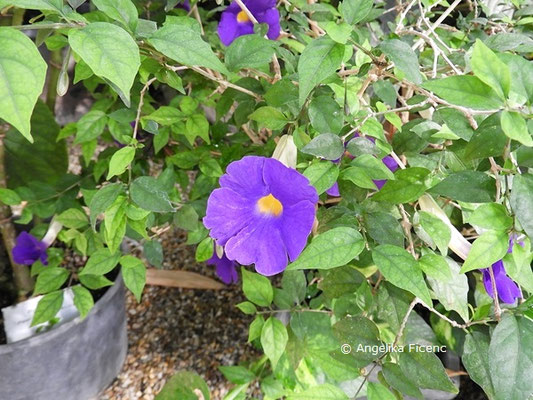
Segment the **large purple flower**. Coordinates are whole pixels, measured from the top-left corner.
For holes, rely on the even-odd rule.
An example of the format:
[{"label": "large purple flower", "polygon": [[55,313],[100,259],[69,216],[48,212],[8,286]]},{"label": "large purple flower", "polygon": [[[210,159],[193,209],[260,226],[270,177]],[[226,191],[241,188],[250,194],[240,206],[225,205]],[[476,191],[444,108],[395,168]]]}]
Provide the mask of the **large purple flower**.
[{"label": "large purple flower", "polygon": [[253,156],[247,156],[240,160],[233,162],[227,167],[226,174],[220,178],[220,188],[213,191],[208,200],[206,215],[203,221],[218,245],[225,247],[225,252],[229,260],[234,260],[243,265],[255,264],[256,272],[268,276],[277,274],[285,269],[289,258],[292,262],[299,256],[305,246],[315,218],[315,205],[318,200],[317,192],[310,184],[307,178],[295,170],[287,167],[275,159]]},{"label": "large purple flower", "polygon": [[205,262],[209,265],[212,265],[216,267],[216,272],[218,276],[225,284],[229,284],[238,282],[238,276],[236,268],[237,264],[233,261],[228,259],[223,253],[221,259],[215,251],[212,257]]},{"label": "large purple flower", "polygon": [[21,232],[16,239],[16,244],[12,251],[13,259],[16,264],[31,265],[39,259],[44,265],[48,265],[47,252],[46,254],[47,245],[30,234],[26,232]]},{"label": "large purple flower", "polygon": [[[500,260],[495,263],[492,266],[496,287],[498,295],[502,301],[509,304],[513,304],[517,298],[521,298],[521,293],[518,286],[506,273],[503,262],[504,261]],[[490,276],[489,268],[481,269],[483,276],[483,282],[486,290],[490,297],[494,298],[494,293]],[[514,239],[511,239],[509,246],[508,253],[511,253],[514,245]]]},{"label": "large purple flower", "polygon": [[[254,33],[253,23],[236,2],[232,2],[228,8],[223,12],[218,27],[218,33],[221,40],[224,45],[228,46],[238,37],[245,35]],[[269,27],[267,35],[270,40],[276,40],[280,33],[280,15],[275,6],[276,4],[275,0],[244,0],[243,3],[257,20],[260,23],[266,23]]]}]

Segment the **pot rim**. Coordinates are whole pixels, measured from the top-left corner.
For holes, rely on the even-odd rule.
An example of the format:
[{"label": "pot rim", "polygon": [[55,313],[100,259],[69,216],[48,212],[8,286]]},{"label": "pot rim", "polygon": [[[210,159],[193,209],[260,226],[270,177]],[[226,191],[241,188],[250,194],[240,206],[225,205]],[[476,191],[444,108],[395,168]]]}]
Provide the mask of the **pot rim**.
[{"label": "pot rim", "polygon": [[123,285],[122,273],[120,269],[119,272],[112,286],[110,286],[103,296],[98,300],[96,302],[87,315],[83,319],[79,316],[72,320],[67,322],[56,328],[50,330],[13,343],[3,344],[0,345],[0,356],[4,354],[9,353],[15,350],[19,347],[33,347],[40,346],[44,343],[49,341],[56,337],[61,335],[66,331],[70,330],[73,326],[85,323],[90,316],[103,308]]}]

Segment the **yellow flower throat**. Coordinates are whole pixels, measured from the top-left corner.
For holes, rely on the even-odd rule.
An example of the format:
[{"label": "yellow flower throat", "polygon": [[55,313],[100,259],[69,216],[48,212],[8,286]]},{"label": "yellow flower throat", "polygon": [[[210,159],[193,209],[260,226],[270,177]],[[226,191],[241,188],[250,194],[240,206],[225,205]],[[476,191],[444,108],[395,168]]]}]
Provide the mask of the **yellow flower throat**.
[{"label": "yellow flower throat", "polygon": [[282,213],[283,209],[282,203],[271,194],[268,195],[261,197],[257,202],[257,206],[260,213],[264,214],[273,215],[277,217]]},{"label": "yellow flower throat", "polygon": [[242,23],[250,21],[249,17],[248,16],[244,11],[240,11],[237,15],[237,21],[241,23]]}]

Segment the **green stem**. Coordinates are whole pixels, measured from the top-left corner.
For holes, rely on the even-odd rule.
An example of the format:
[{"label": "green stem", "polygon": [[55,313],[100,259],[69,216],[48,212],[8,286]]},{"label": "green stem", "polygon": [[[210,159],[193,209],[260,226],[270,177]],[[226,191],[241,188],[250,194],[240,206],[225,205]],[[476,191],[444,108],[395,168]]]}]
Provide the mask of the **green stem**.
[{"label": "green stem", "polygon": [[55,50],[51,53],[51,58],[49,64],[50,66],[49,71],[47,88],[46,103],[50,110],[54,113],[57,94],[57,85],[61,69],[62,61],[63,61],[61,49]]},{"label": "green stem", "polygon": [[12,25],[11,27],[16,29],[23,30],[30,30],[51,29],[75,28],[82,28],[86,25],[82,24],[78,24],[58,23],[44,23],[40,24],[39,23],[35,24],[17,25]]},{"label": "green stem", "polygon": [[26,10],[22,8],[14,8],[13,13],[11,24],[13,26],[17,25],[21,25],[23,23],[24,15]]}]

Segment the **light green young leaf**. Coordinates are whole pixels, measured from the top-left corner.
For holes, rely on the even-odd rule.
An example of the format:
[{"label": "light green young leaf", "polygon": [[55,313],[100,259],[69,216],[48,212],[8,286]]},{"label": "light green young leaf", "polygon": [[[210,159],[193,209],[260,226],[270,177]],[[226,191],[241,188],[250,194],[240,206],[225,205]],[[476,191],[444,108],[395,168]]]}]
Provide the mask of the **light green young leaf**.
[{"label": "light green young leaf", "polygon": [[146,283],[146,268],[142,261],[136,257],[129,255],[125,255],[120,258],[120,263],[122,267],[122,275],[124,283],[129,290],[133,293],[139,303],[140,301],[142,292]]},{"label": "light green young leaf", "polygon": [[9,5],[13,5],[20,8],[40,10],[54,11],[61,14],[63,9],[63,0],[0,0],[0,9],[1,9]]},{"label": "light green young leaf", "polygon": [[361,235],[357,230],[347,227],[337,227],[320,234],[313,239],[296,260],[287,267],[287,270],[306,269],[330,269],[345,265],[360,254],[364,247],[364,241]]},{"label": "light green young leaf", "polygon": [[284,352],[288,341],[288,334],[284,325],[275,317],[272,316],[267,319],[262,328],[261,335],[261,344],[263,347],[263,351],[270,361],[273,369],[276,367],[277,363]]},{"label": "light green young leaf", "polygon": [[109,165],[109,169],[106,180],[108,180],[116,175],[120,175],[126,171],[126,169],[133,160],[135,155],[135,148],[130,146],[121,149],[115,152],[111,158]]},{"label": "light green young leaf", "polygon": [[498,230],[507,230],[512,227],[513,220],[507,213],[505,206],[504,205],[496,203],[481,204],[468,218],[468,222],[485,229]]},{"label": "light green young leaf", "polygon": [[0,52],[0,117],[17,129],[27,139],[32,143],[30,121],[34,107],[43,89],[46,75],[47,65],[41,56],[34,43],[23,33],[12,28],[0,27],[0,42],[2,48]]},{"label": "light green young leaf", "polygon": [[368,382],[367,390],[367,394],[368,400],[396,400],[396,398],[385,386],[380,383],[374,382]]},{"label": "light green young leaf", "polygon": [[118,264],[120,257],[120,253],[111,253],[108,248],[104,248],[94,252],[89,258],[85,266],[78,275],[103,275],[111,271]]},{"label": "light green young leaf", "polygon": [[69,43],[73,50],[77,53],[96,75],[109,81],[125,103],[128,108],[130,104],[130,91],[140,66],[139,48],[131,36],[123,29],[116,25],[104,22],[94,22],[81,29],[70,29],[69,34]]},{"label": "light green young leaf", "polygon": [[504,110],[501,114],[501,125],[502,129],[506,136],[521,143],[522,144],[529,147],[533,147],[533,139],[529,133],[527,125],[525,120],[519,113],[512,111],[508,111]]},{"label": "light green young leaf", "polygon": [[69,276],[69,272],[65,268],[57,267],[49,267],[40,272],[36,281],[34,290],[34,294],[45,294],[58,289],[63,285]]},{"label": "light green young leaf", "polygon": [[351,25],[357,24],[361,21],[368,15],[371,10],[373,6],[373,0],[344,0],[339,6],[339,10],[342,16],[347,23]]},{"label": "light green young leaf", "polygon": [[243,284],[243,291],[247,299],[260,306],[267,307],[272,303],[273,297],[273,289],[269,279],[261,275],[249,271],[244,268],[241,268]]},{"label": "light green young leaf", "polygon": [[333,163],[326,161],[313,162],[303,173],[309,180],[314,187],[319,195],[323,193],[330,188],[336,181],[339,174],[339,170],[338,166]]},{"label": "light green young leaf", "polygon": [[40,299],[37,305],[31,324],[33,326],[46,322],[54,318],[58,311],[60,310],[63,303],[63,296],[64,292],[62,290],[58,290],[47,294]]},{"label": "light green young leaf", "polygon": [[229,70],[236,71],[245,68],[257,68],[269,64],[275,51],[274,46],[275,42],[266,39],[256,34],[252,35],[243,35],[234,40],[226,50],[225,55],[225,62]]},{"label": "light green young leaf", "polygon": [[72,208],[66,210],[57,216],[57,221],[64,225],[65,227],[70,228],[78,229],[82,228],[88,224],[88,219],[86,214],[81,210],[76,208]]},{"label": "light green young leaf", "polygon": [[439,218],[431,214],[424,211],[420,211],[419,214],[420,219],[420,223],[425,232],[429,235],[438,248],[442,255],[446,255],[451,237],[451,232],[449,227]]},{"label": "light green young leaf", "polygon": [[502,99],[505,99],[509,93],[511,82],[510,70],[507,65],[498,58],[495,53],[486,46],[481,40],[477,39],[474,48],[470,62],[472,70],[476,76],[486,84],[494,89]]},{"label": "light green young leaf", "polygon": [[249,119],[256,121],[260,124],[258,125],[265,127],[269,129],[276,130],[282,129],[288,122],[287,118],[279,109],[269,106],[264,106],[259,108],[249,115]]},{"label": "light green young leaf", "polygon": [[20,204],[22,200],[18,194],[14,191],[10,189],[2,188],[0,188],[0,202],[1,202],[7,205],[15,205]]},{"label": "light green young leaf", "polygon": [[487,268],[494,263],[504,257],[507,252],[509,244],[508,234],[504,231],[487,231],[480,236],[473,242],[472,247],[461,269],[461,273],[465,273],[472,270],[483,268]]},{"label": "light green young leaf", "polygon": [[348,400],[348,396],[338,387],[328,383],[324,383],[316,386],[313,386],[301,392],[289,394],[287,397],[287,400]]},{"label": "light green young leaf", "polygon": [[74,296],[73,302],[80,314],[81,318],[85,318],[93,306],[94,302],[91,292],[84,287],[79,285],[77,285],[72,287],[72,289]]},{"label": "light green young leaf", "polygon": [[131,0],[92,0],[92,2],[99,10],[103,12],[111,18],[121,23],[124,27],[129,28],[131,32],[135,32],[137,27],[138,19],[138,12]]},{"label": "light green young leaf", "polygon": [[516,175],[513,180],[513,188],[511,194],[511,207],[526,234],[531,238],[533,238],[533,174],[523,174],[521,175]]},{"label": "light green young leaf", "polygon": [[380,45],[380,49],[394,62],[395,66],[403,72],[408,80],[418,84],[422,83],[422,77],[419,70],[419,65],[418,58],[415,53],[408,44],[398,39],[391,39],[383,41]]}]

